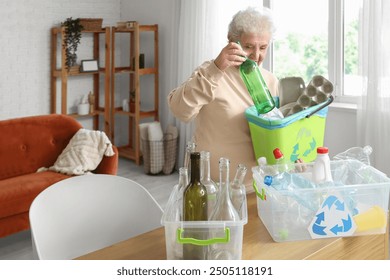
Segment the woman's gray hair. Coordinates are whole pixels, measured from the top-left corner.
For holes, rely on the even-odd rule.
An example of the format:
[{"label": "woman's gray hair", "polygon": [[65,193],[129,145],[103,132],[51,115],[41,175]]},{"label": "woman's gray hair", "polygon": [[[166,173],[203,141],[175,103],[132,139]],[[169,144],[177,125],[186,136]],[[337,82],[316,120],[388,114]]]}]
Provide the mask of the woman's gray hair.
[{"label": "woman's gray hair", "polygon": [[238,41],[243,33],[252,33],[259,34],[268,33],[272,40],[276,31],[276,29],[272,15],[271,10],[267,8],[258,9],[253,7],[249,7],[246,9],[238,12],[233,16],[232,20],[229,25],[228,30],[228,40],[232,42]]}]

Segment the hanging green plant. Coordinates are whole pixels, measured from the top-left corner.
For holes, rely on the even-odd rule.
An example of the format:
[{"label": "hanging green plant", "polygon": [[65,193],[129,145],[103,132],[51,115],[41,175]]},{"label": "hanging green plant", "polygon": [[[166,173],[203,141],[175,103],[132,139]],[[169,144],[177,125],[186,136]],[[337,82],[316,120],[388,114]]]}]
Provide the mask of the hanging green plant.
[{"label": "hanging green plant", "polygon": [[81,32],[84,28],[83,27],[80,23],[80,18],[72,19],[72,17],[70,17],[65,20],[65,21],[61,23],[61,26],[66,28],[65,29],[64,43],[63,47],[65,48],[66,56],[66,66],[68,70],[69,71],[72,66],[76,65],[77,57],[77,56],[76,52],[81,39]]}]

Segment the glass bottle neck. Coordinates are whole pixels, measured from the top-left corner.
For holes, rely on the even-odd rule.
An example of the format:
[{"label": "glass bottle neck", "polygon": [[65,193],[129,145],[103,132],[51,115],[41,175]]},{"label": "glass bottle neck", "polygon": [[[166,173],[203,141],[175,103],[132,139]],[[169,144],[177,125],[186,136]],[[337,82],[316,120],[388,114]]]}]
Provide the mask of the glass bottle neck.
[{"label": "glass bottle neck", "polygon": [[195,152],[196,150],[196,146],[195,142],[189,141],[186,146],[186,151],[184,161],[184,167],[187,168],[189,176],[190,174],[191,176],[191,153]]},{"label": "glass bottle neck", "polygon": [[183,167],[182,166],[179,170],[179,189],[183,188],[187,186],[189,182],[188,177],[188,172],[187,168]]},{"label": "glass bottle neck", "polygon": [[219,165],[220,171],[220,186],[222,192],[229,184],[229,160],[221,157]]},{"label": "glass bottle neck", "polygon": [[191,157],[191,182],[200,182],[200,158],[198,157]]},{"label": "glass bottle neck", "polygon": [[245,176],[247,172],[247,169],[245,165],[241,164],[239,164],[237,168],[235,176],[233,181],[232,184],[239,186],[241,186],[243,183]]},{"label": "glass bottle neck", "polygon": [[210,173],[210,153],[206,151],[202,151],[201,154],[201,172],[200,177],[202,181],[207,181],[207,182],[211,180]]}]

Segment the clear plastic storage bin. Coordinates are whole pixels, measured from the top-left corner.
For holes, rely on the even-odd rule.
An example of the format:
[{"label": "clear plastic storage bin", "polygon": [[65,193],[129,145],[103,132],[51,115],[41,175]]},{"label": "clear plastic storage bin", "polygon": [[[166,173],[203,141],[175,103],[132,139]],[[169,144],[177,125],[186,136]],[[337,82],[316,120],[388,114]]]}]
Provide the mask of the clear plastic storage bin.
[{"label": "clear plastic storage bin", "polygon": [[[340,160],[331,162],[331,168],[333,183],[314,184],[311,180],[311,174],[314,163],[302,164],[291,164],[290,171],[278,176],[272,173],[270,166],[260,167],[252,167],[255,190],[257,194],[257,201],[258,215],[267,229],[274,241],[279,242],[335,237],[352,236],[374,234],[382,234],[386,232],[388,220],[388,211],[390,180],[385,174],[368,165],[356,160]],[[269,180],[264,184],[265,175],[272,175],[271,185]]]},{"label": "clear plastic storage bin", "polygon": [[247,208],[246,197],[240,213],[241,220],[237,221],[181,221],[179,213],[182,204],[182,200],[178,194],[178,186],[176,185],[171,194],[162,218],[162,223],[165,228],[166,247],[167,259],[172,260],[177,260],[186,259],[183,256],[183,249],[186,248],[197,252],[197,255],[193,253],[191,259],[226,259],[239,260],[242,256],[243,232],[243,228],[247,221]]}]

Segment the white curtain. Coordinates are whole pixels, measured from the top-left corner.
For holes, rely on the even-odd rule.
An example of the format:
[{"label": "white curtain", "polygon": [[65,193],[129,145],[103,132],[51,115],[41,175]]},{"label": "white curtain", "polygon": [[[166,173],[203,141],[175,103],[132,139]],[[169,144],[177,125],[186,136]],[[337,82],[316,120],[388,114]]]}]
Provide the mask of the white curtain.
[{"label": "white curtain", "polygon": [[[194,1],[190,0],[177,0],[176,21],[177,28],[171,55],[171,81],[168,82],[172,90],[188,79],[195,68],[205,61],[216,58],[220,51],[227,44],[227,35],[228,25],[234,13],[248,6],[261,6],[263,1],[255,0],[247,0],[243,1],[231,0],[198,0]],[[183,166],[185,147],[186,143],[191,139],[194,128],[194,123],[184,123],[175,119],[171,113],[168,122],[176,125],[179,129],[179,143],[178,166]]]},{"label": "white curtain", "polygon": [[369,145],[373,147],[373,153],[371,156],[371,164],[375,167],[390,176],[390,147],[389,143],[390,135],[390,33],[388,29],[390,25],[390,0],[364,0],[362,19],[362,38],[361,42],[362,56],[362,72],[364,83],[362,97],[358,106],[357,122],[358,140],[359,146]]}]

